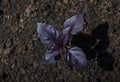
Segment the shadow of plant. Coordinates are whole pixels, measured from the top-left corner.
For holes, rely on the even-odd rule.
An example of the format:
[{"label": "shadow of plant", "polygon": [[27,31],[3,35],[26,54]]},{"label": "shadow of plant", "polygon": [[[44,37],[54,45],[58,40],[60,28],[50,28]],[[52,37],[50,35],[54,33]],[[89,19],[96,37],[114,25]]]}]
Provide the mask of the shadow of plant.
[{"label": "shadow of plant", "polygon": [[89,60],[97,58],[97,62],[100,67],[105,70],[109,70],[107,71],[113,70],[113,67],[114,59],[112,55],[113,54],[111,54],[108,52],[106,52],[107,47],[108,49],[109,42],[109,38],[107,34],[108,32],[108,28],[109,26],[107,22],[105,22],[105,23],[98,26],[92,31],[92,35],[85,34],[83,33],[79,33],[77,34],[72,37],[71,44],[79,47],[83,49],[83,50],[86,54],[87,55],[87,59]]}]

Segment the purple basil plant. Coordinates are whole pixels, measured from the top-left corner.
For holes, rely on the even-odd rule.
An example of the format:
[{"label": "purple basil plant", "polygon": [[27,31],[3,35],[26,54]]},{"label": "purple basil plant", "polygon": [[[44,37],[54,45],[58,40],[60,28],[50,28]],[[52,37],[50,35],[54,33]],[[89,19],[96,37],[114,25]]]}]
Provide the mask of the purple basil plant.
[{"label": "purple basil plant", "polygon": [[58,61],[54,58],[64,52],[64,58],[67,63],[72,66],[78,68],[83,68],[87,67],[87,61],[86,56],[82,49],[78,47],[74,46],[71,45],[71,48],[68,48],[68,43],[70,36],[70,34],[73,34],[74,35],[81,31],[83,28],[83,18],[81,14],[76,14],[78,15],[75,15],[68,19],[64,22],[64,29],[59,33],[53,26],[45,24],[46,23],[39,23],[37,24],[37,28],[38,36],[39,36],[42,43],[48,47],[48,48],[45,54],[42,59],[42,64],[54,64]]}]

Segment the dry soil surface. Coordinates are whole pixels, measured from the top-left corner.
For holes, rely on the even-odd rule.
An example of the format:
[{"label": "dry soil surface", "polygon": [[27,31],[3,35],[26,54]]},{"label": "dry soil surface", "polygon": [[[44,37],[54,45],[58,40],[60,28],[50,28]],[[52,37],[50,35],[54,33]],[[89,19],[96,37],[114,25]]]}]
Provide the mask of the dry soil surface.
[{"label": "dry soil surface", "polygon": [[[120,0],[0,0],[0,82],[120,82],[120,26]],[[82,48],[86,54],[87,55],[88,63],[89,66],[85,69],[78,69],[72,68],[61,58],[56,65],[42,65],[41,62],[42,56],[45,54],[46,48],[40,41],[37,35],[36,28],[37,22],[43,22],[52,25],[59,30],[63,29],[63,24],[66,19],[78,13],[82,13],[84,18],[84,28],[82,32],[77,34],[78,35],[73,36],[72,43],[73,44]]]}]

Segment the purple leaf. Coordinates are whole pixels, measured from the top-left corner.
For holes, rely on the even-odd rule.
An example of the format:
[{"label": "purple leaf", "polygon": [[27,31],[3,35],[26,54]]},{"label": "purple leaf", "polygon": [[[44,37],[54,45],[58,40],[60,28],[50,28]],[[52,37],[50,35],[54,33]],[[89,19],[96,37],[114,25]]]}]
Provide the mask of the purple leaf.
[{"label": "purple leaf", "polygon": [[37,29],[38,35],[40,38],[42,43],[46,45],[50,45],[55,44],[55,43],[57,40],[59,36],[59,34],[57,30],[53,27],[50,25],[48,25],[44,23],[38,23],[37,25]]},{"label": "purple leaf", "polygon": [[70,49],[69,49],[67,53],[65,54],[65,58],[66,62],[67,62],[71,65],[77,68],[83,68],[87,67],[87,61],[85,53],[82,51],[83,50],[78,47],[74,47]]},{"label": "purple leaf", "polygon": [[70,27],[71,28],[70,32],[73,34],[77,34],[79,32],[83,29],[83,16],[80,14],[76,14],[78,15],[75,15],[68,19],[64,22],[64,26],[65,28]]},{"label": "purple leaf", "polygon": [[53,64],[57,62],[58,61],[54,58],[58,55],[59,55],[59,48],[57,46],[53,45],[51,46],[50,47],[46,52],[42,59],[42,64]]},{"label": "purple leaf", "polygon": [[62,45],[62,47],[66,47],[64,46],[67,44],[69,37],[69,35],[70,27],[64,29],[63,30],[60,35],[59,39],[60,43],[59,45]]}]

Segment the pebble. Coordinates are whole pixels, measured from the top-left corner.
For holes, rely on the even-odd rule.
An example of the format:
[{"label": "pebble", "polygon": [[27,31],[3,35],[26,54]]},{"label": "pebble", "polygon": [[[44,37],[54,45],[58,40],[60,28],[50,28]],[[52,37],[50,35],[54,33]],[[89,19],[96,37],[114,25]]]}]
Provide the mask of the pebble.
[{"label": "pebble", "polygon": [[63,0],[63,1],[66,5],[69,1],[67,0]]},{"label": "pebble", "polygon": [[8,48],[4,50],[4,54],[7,55],[11,53],[12,52],[12,48]]},{"label": "pebble", "polygon": [[25,12],[26,10],[27,16],[30,16],[30,13],[36,10],[37,8],[35,5],[31,4],[26,8]]}]

